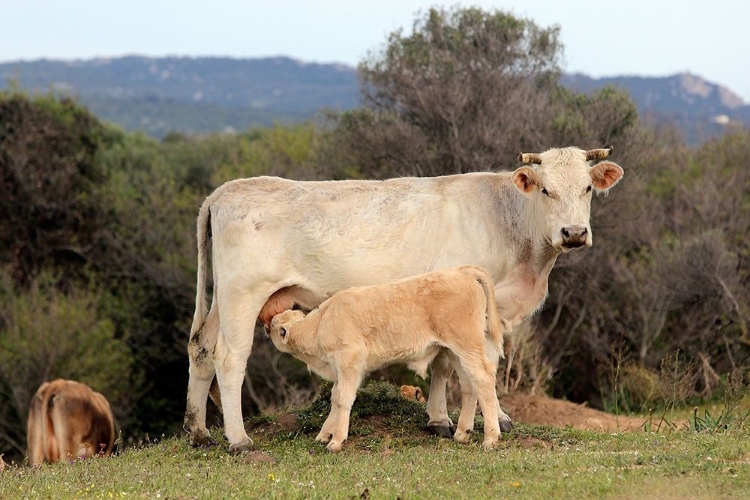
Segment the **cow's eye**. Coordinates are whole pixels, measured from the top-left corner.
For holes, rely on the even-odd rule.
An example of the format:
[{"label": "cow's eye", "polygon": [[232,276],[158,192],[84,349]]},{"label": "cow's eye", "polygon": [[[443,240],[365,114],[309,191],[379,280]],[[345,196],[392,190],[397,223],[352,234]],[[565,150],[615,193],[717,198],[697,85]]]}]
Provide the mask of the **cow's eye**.
[{"label": "cow's eye", "polygon": [[550,196],[549,193],[546,188],[543,187],[541,190],[542,193],[547,196]]},{"label": "cow's eye", "polygon": [[592,187],[590,184],[588,187],[587,185],[586,192],[587,193],[588,193],[592,191]]}]

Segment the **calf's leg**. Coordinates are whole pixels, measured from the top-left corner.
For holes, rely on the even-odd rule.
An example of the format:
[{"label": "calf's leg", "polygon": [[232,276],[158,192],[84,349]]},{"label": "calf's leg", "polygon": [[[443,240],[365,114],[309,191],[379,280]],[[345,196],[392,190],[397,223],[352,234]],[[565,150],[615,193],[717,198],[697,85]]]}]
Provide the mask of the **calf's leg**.
[{"label": "calf's leg", "polygon": [[462,368],[466,373],[480,406],[484,420],[484,437],[483,448],[488,450],[494,448],[500,435],[500,429],[498,417],[499,407],[495,385],[496,381],[497,365],[482,357],[474,355],[459,356]]},{"label": "calf's leg", "polygon": [[453,437],[457,442],[466,443],[469,439],[469,434],[473,431],[475,420],[477,400],[471,379],[461,365],[457,363],[455,367],[459,377],[462,396],[462,403],[461,410],[455,433]]},{"label": "calf's leg", "polygon": [[365,370],[363,365],[355,360],[350,360],[344,367],[340,368],[337,365],[337,387],[336,394],[332,395],[332,413],[335,411],[337,416],[332,438],[327,447],[328,451],[333,452],[337,452],[341,450],[343,443],[348,437],[348,433],[351,409],[356,397],[357,390],[364,376]]},{"label": "calf's leg", "polygon": [[337,403],[338,393],[338,382],[335,380],[331,390],[331,409],[328,416],[315,440],[325,444],[330,442],[337,424],[339,403]]},{"label": "calf's leg", "polygon": [[430,391],[426,405],[426,409],[429,419],[427,426],[427,431],[442,437],[451,438],[454,427],[452,420],[449,417],[447,412],[446,391],[447,382],[453,371],[452,363],[447,351],[443,350],[436,356],[431,365],[431,372]]}]

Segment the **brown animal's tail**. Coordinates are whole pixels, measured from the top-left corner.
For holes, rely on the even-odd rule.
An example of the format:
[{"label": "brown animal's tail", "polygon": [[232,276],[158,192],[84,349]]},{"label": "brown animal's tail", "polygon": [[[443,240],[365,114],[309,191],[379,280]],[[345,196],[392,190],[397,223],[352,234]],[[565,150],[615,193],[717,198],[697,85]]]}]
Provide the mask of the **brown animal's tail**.
[{"label": "brown animal's tail", "polygon": [[54,416],[55,392],[45,383],[40,390],[43,393],[40,395],[41,415],[39,423],[41,427],[42,447],[41,451],[43,459],[46,458],[48,462],[55,462],[60,460],[60,443],[64,442],[58,434],[64,433],[64,429],[58,429],[55,423]]},{"label": "brown animal's tail", "polygon": [[210,203],[207,199],[200,208],[196,226],[197,226],[197,270],[196,303],[194,317],[191,328],[190,337],[200,331],[206,319],[207,314],[206,293],[207,267],[207,248],[211,235],[211,224]]},{"label": "brown animal's tail", "polygon": [[48,384],[46,381],[37,391],[32,398],[27,424],[27,452],[30,466],[40,465],[44,460],[44,435],[47,431],[46,426],[46,411],[42,412],[42,405],[43,391]]},{"label": "brown animal's tail", "polygon": [[477,281],[482,287],[486,300],[486,332],[498,347],[501,360],[505,357],[503,343],[503,333],[509,330],[509,326],[505,320],[500,317],[497,307],[492,280],[486,272],[478,268],[475,277]]}]

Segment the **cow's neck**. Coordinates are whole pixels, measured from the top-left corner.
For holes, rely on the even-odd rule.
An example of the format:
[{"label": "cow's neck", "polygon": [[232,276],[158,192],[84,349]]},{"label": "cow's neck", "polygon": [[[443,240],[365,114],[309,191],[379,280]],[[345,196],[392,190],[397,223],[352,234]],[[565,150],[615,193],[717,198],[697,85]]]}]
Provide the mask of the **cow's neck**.
[{"label": "cow's neck", "polygon": [[499,312],[514,327],[541,308],[547,296],[549,275],[560,252],[552,247],[549,242],[537,228],[534,217],[534,212],[531,201],[519,193],[518,196],[508,198],[509,202],[506,213],[511,215],[507,222],[510,229],[526,228],[517,238],[516,245],[510,245],[516,249],[511,255],[510,270],[506,276],[495,283],[495,291]]}]

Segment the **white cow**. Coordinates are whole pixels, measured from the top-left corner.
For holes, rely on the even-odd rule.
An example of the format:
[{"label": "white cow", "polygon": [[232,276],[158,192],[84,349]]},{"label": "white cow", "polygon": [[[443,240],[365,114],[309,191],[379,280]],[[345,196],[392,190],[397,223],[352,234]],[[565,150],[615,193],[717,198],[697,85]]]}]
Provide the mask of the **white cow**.
[{"label": "white cow", "polygon": [[[589,162],[608,157],[612,148],[586,151],[571,147],[519,155],[522,166],[512,172],[462,174],[431,178],[398,178],[381,181],[356,180],[304,182],[268,177],[233,180],[217,188],[202,204],[197,221],[198,261],[196,308],[189,343],[190,373],[185,424],[193,445],[214,445],[205,424],[207,398],[214,374],[220,390],[226,436],[232,452],[246,451],[253,445],[244,429],[240,404],[245,367],[252,347],[255,321],[268,298],[280,291],[302,307],[311,310],[338,291],[347,288],[385,283],[434,270],[470,264],[485,268],[493,280],[500,315],[514,327],[539,308],[547,295],[548,275],[560,253],[592,244],[590,209],[592,192],[606,192],[623,177],[622,168],[606,160],[591,166]],[[439,356],[433,361],[430,393],[427,404],[428,426],[440,434],[450,436],[444,388],[453,369],[447,356]],[[214,291],[210,312],[205,305],[208,241],[212,241]]]},{"label": "white cow", "polygon": [[270,339],[280,351],[291,354],[307,364],[308,368],[333,383],[331,395],[331,410],[316,440],[326,444],[330,452],[339,451],[348,436],[350,413],[359,386],[369,372],[396,363],[405,363],[420,376],[426,378],[428,365],[440,354],[448,356],[459,375],[462,393],[462,407],[454,439],[459,442],[466,442],[472,429],[478,399],[484,418],[484,449],[494,448],[500,434],[499,420],[510,423],[510,419],[499,407],[495,386],[498,361],[503,355],[503,334],[507,328],[497,310],[492,281],[485,271],[475,266],[463,266],[456,268],[444,269],[380,285],[352,288],[338,292],[308,314],[295,310],[287,310],[273,317],[269,330]]}]

